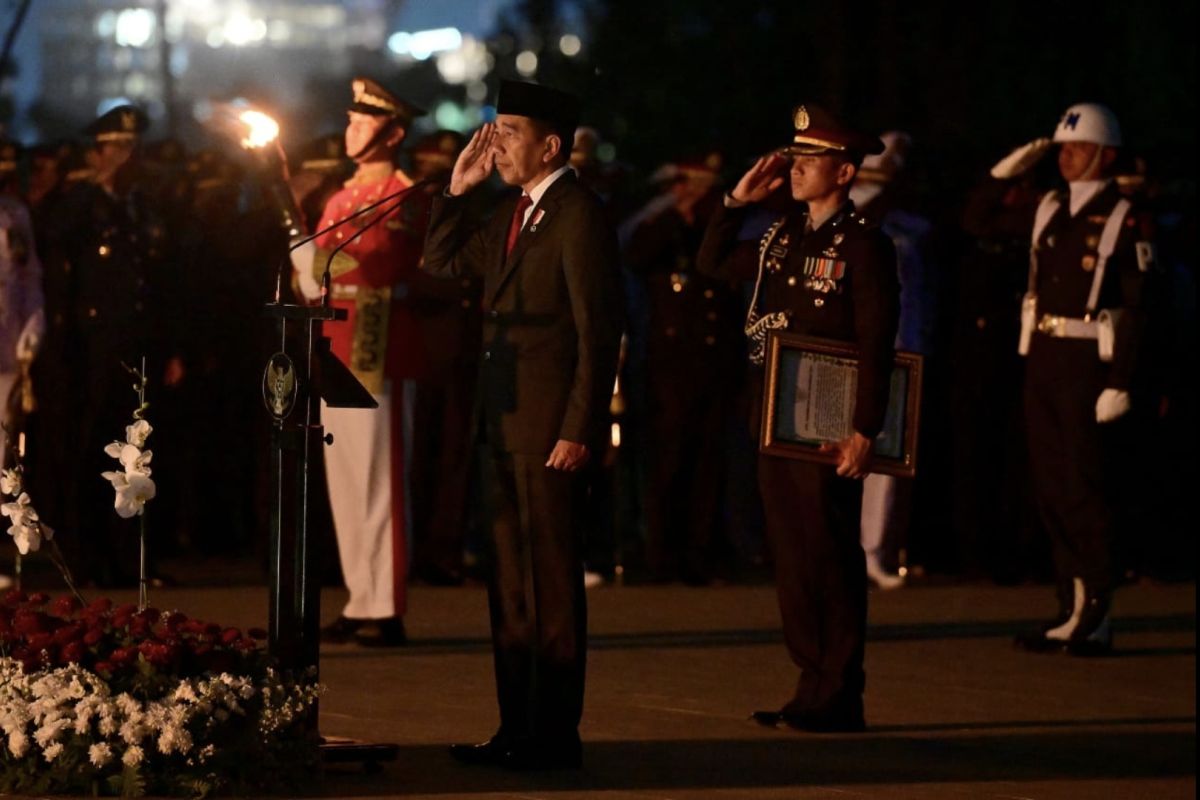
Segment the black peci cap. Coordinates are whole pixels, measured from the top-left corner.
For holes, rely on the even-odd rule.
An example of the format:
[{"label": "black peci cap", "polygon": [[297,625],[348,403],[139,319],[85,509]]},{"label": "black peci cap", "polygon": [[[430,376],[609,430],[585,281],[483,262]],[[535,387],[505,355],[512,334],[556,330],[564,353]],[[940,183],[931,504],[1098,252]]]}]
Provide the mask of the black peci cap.
[{"label": "black peci cap", "polygon": [[580,112],[580,101],[576,96],[547,86],[524,82],[501,80],[496,113],[526,117],[548,123],[557,131],[571,135],[567,138],[573,141],[573,133],[578,124]]}]

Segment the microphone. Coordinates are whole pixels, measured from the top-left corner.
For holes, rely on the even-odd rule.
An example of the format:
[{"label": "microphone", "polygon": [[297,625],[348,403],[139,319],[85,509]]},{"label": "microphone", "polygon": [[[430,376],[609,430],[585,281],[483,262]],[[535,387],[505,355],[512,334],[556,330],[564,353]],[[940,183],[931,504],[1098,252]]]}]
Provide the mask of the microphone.
[{"label": "microphone", "polygon": [[[330,253],[323,272],[321,282],[321,302],[323,306],[328,306],[330,297],[331,271],[332,262],[338,253],[368,230],[385,220],[390,215],[401,208],[407,200],[408,195],[423,184],[431,182],[426,179],[389,196],[393,199],[397,199],[396,203],[365,224],[351,236],[339,243]],[[354,217],[348,217],[344,222]],[[374,205],[379,206],[382,201]]]},{"label": "microphone", "polygon": [[[400,198],[404,198],[410,193],[420,187],[434,183],[432,179],[423,179],[411,185],[388,195],[358,210],[350,215],[298,240],[290,243],[287,251],[281,260],[278,268],[274,302],[278,304],[281,300],[281,291],[285,267],[289,262],[288,256],[297,249],[338,228],[350,221],[373,211],[384,204]],[[387,210],[384,216],[401,207],[403,203],[399,203],[395,208]],[[363,230],[376,223],[372,222],[363,228]],[[339,245],[338,250],[344,245]],[[328,265],[325,272],[328,273]]]}]

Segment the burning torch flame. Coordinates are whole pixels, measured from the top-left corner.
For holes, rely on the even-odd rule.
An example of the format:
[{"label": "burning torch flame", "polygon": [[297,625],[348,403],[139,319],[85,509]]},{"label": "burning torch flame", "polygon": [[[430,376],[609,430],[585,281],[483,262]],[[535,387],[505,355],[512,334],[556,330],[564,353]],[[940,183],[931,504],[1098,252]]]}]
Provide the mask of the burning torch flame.
[{"label": "burning torch flame", "polygon": [[241,141],[242,146],[251,149],[262,148],[277,139],[279,132],[279,124],[269,116],[259,111],[253,110],[247,110],[238,115],[238,119],[246,126],[246,135]]}]

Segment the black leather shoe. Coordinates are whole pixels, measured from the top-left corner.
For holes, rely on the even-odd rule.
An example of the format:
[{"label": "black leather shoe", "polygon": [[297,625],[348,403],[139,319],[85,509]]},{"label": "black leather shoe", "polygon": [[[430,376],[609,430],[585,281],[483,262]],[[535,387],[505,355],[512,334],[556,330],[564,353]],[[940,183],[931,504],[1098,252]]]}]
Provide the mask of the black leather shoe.
[{"label": "black leather shoe", "polygon": [[486,742],[475,744],[452,744],[449,749],[450,754],[453,758],[461,763],[469,765],[500,765],[505,757],[510,751],[508,743],[497,735]]},{"label": "black leather shoe", "polygon": [[397,647],[407,644],[407,637],[402,618],[398,617],[390,617],[376,620],[365,620],[354,632],[353,639],[358,645],[366,647]]},{"label": "black leather shoe", "polygon": [[569,769],[580,769],[582,765],[582,750],[580,742],[576,738],[552,744],[527,741],[514,744],[507,749],[499,762],[501,766],[514,771],[531,771]]},{"label": "black leather shoe", "polygon": [[853,733],[865,731],[865,720],[860,710],[857,714],[852,711],[832,710],[830,711],[815,711],[798,714],[789,714],[784,716],[784,722],[791,728],[810,732],[825,733]]},{"label": "black leather shoe", "polygon": [[1047,627],[1021,633],[1014,637],[1014,647],[1032,653],[1045,654],[1062,652],[1066,643],[1064,640],[1048,638],[1044,633],[1051,628]]},{"label": "black leather shoe", "polygon": [[320,638],[322,642],[338,644],[349,642],[353,638],[356,631],[366,620],[347,618],[340,615],[336,620],[320,630]]},{"label": "black leather shoe", "polygon": [[783,712],[759,710],[752,713],[750,718],[759,725],[766,727],[776,727],[783,722]]}]

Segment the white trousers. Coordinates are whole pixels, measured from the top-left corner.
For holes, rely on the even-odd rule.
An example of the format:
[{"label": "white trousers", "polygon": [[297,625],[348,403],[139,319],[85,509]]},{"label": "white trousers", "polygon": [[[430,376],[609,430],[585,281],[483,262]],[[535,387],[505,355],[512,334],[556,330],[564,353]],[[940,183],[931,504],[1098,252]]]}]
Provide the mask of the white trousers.
[{"label": "white trousers", "polygon": [[350,598],[341,614],[350,619],[376,619],[404,615],[406,607],[409,513],[407,494],[414,386],[412,380],[399,383],[400,396],[395,398],[390,380],[381,394],[374,395],[380,406],[376,409],[350,409],[322,407],[322,421],[327,431],[333,435],[333,444],[325,448],[327,482],[341,565]]},{"label": "white trousers", "polygon": [[871,473],[865,478],[864,482],[861,511],[860,538],[863,549],[867,555],[881,557],[885,539],[895,507],[897,487],[897,477],[890,475]]}]

